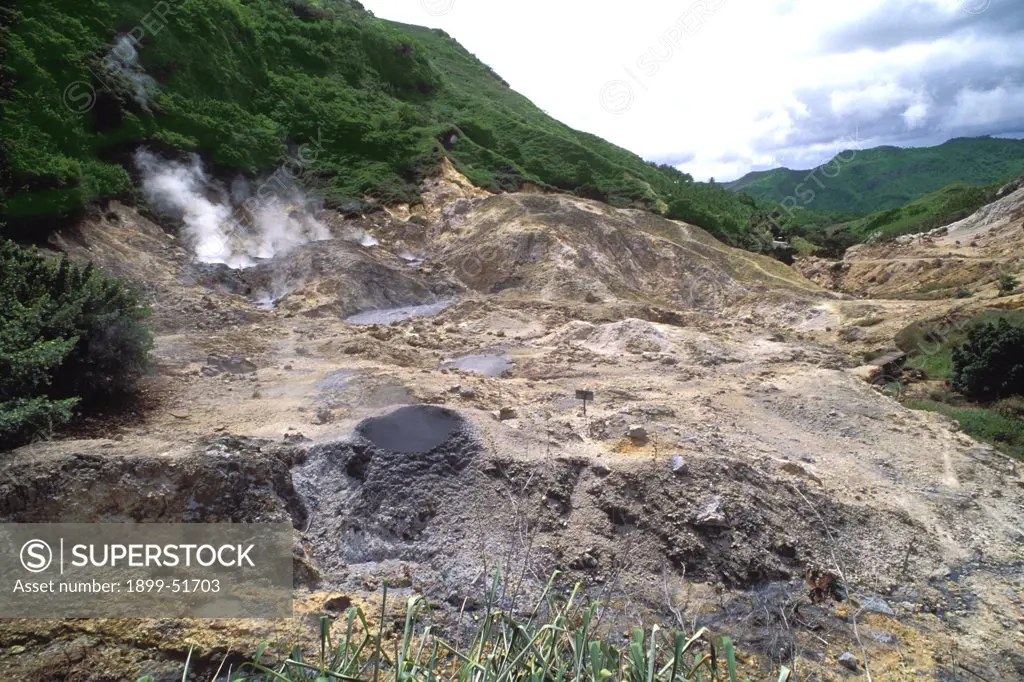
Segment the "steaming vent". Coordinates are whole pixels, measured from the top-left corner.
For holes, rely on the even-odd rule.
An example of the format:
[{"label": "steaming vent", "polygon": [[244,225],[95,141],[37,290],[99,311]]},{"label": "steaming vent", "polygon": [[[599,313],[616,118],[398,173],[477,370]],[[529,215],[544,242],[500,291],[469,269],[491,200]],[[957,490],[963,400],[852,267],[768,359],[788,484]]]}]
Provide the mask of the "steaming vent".
[{"label": "steaming vent", "polygon": [[319,207],[295,185],[265,183],[256,188],[247,180],[239,178],[234,181],[229,191],[220,183],[208,177],[198,156],[193,155],[189,163],[161,159],[143,148],[135,153],[135,162],[142,175],[142,191],[155,210],[182,222],[182,235],[198,262],[225,265],[235,269],[248,268],[261,261],[284,255],[305,243],[331,239],[331,232],[314,216]]}]

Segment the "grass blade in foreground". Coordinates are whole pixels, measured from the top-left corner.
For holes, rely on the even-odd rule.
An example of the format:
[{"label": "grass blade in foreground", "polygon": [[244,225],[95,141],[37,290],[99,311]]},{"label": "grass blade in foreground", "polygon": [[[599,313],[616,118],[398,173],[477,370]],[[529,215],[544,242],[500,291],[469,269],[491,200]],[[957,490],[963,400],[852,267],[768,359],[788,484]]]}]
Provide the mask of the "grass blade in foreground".
[{"label": "grass blade in foreground", "polygon": [[[303,652],[296,646],[288,658],[273,668],[266,663],[268,644],[260,645],[253,659],[228,678],[216,678],[218,682],[317,681],[370,682],[392,674],[394,682],[562,682],[674,682],[724,679],[719,671],[723,667],[730,682],[738,681],[735,648],[729,636],[716,641],[705,627],[690,635],[679,631],[666,633],[653,624],[649,636],[642,627],[634,630],[632,640],[622,649],[613,644],[614,635],[602,637],[591,628],[601,605],[582,606],[578,604],[579,585],[568,598],[556,594],[549,584],[541,601],[527,617],[519,618],[498,608],[497,592],[492,588],[487,607],[472,636],[462,641],[449,641],[439,635],[436,625],[421,623],[421,616],[431,612],[423,597],[412,597],[406,602],[404,631],[389,643],[381,626],[373,631],[363,610],[353,607],[346,614],[340,642],[333,641],[334,616],[321,617],[319,655],[314,664],[303,659]],[[782,667],[776,678],[780,682],[791,680],[791,670]],[[394,653],[389,657],[384,648],[393,645]],[[424,663],[423,652],[433,652]],[[144,677],[138,682],[152,682],[152,677]],[[191,658],[184,673],[186,679]]]}]

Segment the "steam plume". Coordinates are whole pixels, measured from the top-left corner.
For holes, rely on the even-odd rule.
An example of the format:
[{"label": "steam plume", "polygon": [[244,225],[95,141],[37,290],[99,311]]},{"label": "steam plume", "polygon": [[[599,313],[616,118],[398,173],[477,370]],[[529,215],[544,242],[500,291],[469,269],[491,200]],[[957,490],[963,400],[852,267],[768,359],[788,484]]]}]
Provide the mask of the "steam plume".
[{"label": "steam plume", "polygon": [[142,189],[150,204],[157,210],[181,220],[185,239],[191,247],[198,261],[208,263],[222,263],[234,268],[250,267],[260,260],[282,255],[308,242],[330,239],[330,232],[313,214],[313,207],[297,187],[277,189],[273,192],[253,192],[251,183],[242,179],[235,180],[230,192],[207,176],[198,157],[194,155],[188,164],[160,159],[148,151],[140,148],[135,155],[135,162],[142,174]]}]

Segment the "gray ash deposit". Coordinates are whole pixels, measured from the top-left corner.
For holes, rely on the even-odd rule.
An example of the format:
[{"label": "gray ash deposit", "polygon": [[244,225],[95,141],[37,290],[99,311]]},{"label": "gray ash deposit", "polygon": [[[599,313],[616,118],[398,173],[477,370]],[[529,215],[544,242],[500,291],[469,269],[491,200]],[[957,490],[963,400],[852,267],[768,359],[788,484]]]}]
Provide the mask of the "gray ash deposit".
[{"label": "gray ash deposit", "polygon": [[329,571],[336,570],[348,563],[359,563],[392,559],[424,559],[430,544],[418,542],[442,507],[456,499],[466,470],[482,448],[475,432],[457,412],[436,406],[414,404],[362,421],[348,440],[317,446],[310,451],[308,464],[295,472],[297,487],[311,506],[314,521],[307,536],[321,565]]},{"label": "gray ash deposit", "polygon": [[377,309],[365,310],[345,318],[346,322],[355,325],[388,325],[423,317],[432,317],[444,311],[455,303],[456,299],[444,299],[437,302]]},{"label": "gray ash deposit", "polygon": [[247,297],[262,308],[279,308],[293,312],[308,312],[318,315],[338,315],[353,324],[390,324],[412,318],[436,315],[454,303],[457,286],[409,268],[407,262],[383,250],[368,250],[345,240],[335,239],[301,246],[273,260],[257,260],[251,267],[235,269],[223,264],[194,263],[189,266],[185,275],[194,283],[198,283],[212,290]]}]

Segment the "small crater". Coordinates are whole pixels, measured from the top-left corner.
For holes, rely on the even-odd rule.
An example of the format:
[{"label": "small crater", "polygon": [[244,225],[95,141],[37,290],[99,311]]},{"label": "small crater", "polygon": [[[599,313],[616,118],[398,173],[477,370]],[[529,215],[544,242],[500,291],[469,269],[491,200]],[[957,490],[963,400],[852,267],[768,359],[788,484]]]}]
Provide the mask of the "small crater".
[{"label": "small crater", "polygon": [[368,419],[361,423],[357,429],[360,435],[377,447],[394,453],[409,454],[430,452],[447,440],[462,427],[462,420],[454,411],[430,405],[415,405],[401,408],[381,417]]}]

